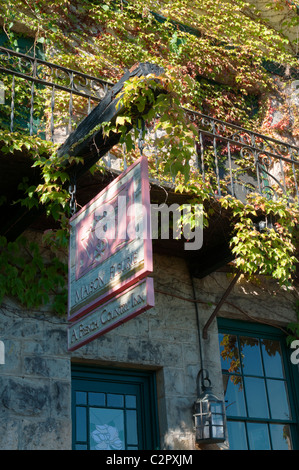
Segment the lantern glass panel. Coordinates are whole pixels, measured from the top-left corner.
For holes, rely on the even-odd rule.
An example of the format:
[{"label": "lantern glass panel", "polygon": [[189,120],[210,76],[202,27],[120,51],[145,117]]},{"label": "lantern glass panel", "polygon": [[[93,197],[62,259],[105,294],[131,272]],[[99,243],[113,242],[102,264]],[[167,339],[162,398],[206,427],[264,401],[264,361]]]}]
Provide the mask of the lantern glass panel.
[{"label": "lantern glass panel", "polygon": [[204,426],[204,434],[203,432],[204,436],[203,435],[204,439],[210,439],[211,435],[210,434],[210,428],[209,424],[208,424]]},{"label": "lantern glass panel", "polygon": [[223,417],[222,415],[218,415],[212,414],[212,425],[221,426],[223,426]]},{"label": "lantern glass panel", "polygon": [[202,422],[202,416],[200,415],[195,415],[195,427],[198,428],[202,426],[203,425]]},{"label": "lantern glass panel", "polygon": [[223,412],[222,406],[222,402],[213,402],[215,403],[211,403],[211,409],[212,413],[217,414],[222,414]]},{"label": "lantern glass panel", "polygon": [[201,413],[204,414],[208,414],[210,410],[209,409],[209,402],[206,398],[206,396],[201,402]]},{"label": "lantern glass panel", "polygon": [[212,426],[212,435],[213,439],[224,439],[224,430],[223,426]]}]

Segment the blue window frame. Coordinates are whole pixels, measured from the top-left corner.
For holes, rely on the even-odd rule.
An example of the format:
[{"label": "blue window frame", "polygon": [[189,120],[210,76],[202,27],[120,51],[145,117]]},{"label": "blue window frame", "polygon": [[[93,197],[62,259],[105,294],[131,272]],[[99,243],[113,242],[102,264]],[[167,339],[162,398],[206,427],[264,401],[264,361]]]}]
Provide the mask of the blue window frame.
[{"label": "blue window frame", "polygon": [[156,397],[155,374],[147,371],[128,371],[113,369],[103,369],[73,365],[72,370],[72,404],[73,426],[73,450],[147,450],[158,448],[157,412]]},{"label": "blue window frame", "polygon": [[235,450],[289,450],[298,449],[298,369],[291,364],[283,333],[275,328],[248,323],[218,319],[219,333],[219,341],[226,409],[228,437],[230,449]]}]

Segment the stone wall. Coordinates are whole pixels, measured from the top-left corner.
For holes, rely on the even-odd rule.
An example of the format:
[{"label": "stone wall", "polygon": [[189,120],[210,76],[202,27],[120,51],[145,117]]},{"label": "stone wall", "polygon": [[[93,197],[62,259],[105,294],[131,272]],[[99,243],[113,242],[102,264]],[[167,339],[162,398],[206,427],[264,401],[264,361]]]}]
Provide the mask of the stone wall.
[{"label": "stone wall", "polygon": [[0,367],[0,448],[25,450],[40,449],[68,449],[71,445],[70,408],[70,360],[65,350],[66,332],[66,322],[41,312],[28,312],[6,298],[5,302],[0,311],[0,336],[5,345],[5,364]]},{"label": "stone wall", "polygon": [[[116,367],[152,369],[156,371],[161,448],[194,449],[194,435],[192,427],[192,406],[196,396],[196,378],[201,365],[200,344],[203,354],[204,367],[209,370],[214,391],[222,395],[222,383],[216,321],[209,327],[207,340],[199,340],[197,314],[201,329],[209,317],[230,281],[231,277],[225,273],[218,272],[202,280],[194,280],[198,311],[194,302],[192,282],[184,260],[173,257],[154,256],[155,307],[72,353],[67,352],[67,319],[55,317],[48,311],[26,311],[10,299],[5,299],[0,310],[0,338],[5,346],[5,364],[0,365],[0,449],[71,449],[71,362],[82,362]],[[276,287],[272,284],[263,287],[250,284],[241,279],[220,311],[220,315],[248,320],[243,312],[260,319],[272,320],[284,325],[295,318],[291,306],[296,292],[275,291]]]}]

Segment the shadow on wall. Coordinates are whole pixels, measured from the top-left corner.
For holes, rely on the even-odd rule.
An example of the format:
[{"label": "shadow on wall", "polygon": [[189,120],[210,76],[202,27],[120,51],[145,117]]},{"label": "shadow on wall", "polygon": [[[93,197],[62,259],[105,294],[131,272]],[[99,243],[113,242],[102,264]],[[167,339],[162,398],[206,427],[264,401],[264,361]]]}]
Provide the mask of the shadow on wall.
[{"label": "shadow on wall", "polygon": [[[187,450],[224,450],[228,448],[225,443],[220,445],[216,444],[202,444],[200,445],[195,443],[195,433],[182,421],[180,428],[179,426],[175,428],[171,429],[165,434],[164,439],[164,449]],[[180,465],[191,463],[193,463],[188,459],[192,459],[192,455],[184,454],[179,455],[180,461]],[[168,463],[174,463],[173,461]]]},{"label": "shadow on wall", "polygon": [[175,428],[171,428],[164,436],[164,449],[186,450],[190,450],[194,449],[195,444],[194,433],[184,422],[181,422],[181,425]]}]

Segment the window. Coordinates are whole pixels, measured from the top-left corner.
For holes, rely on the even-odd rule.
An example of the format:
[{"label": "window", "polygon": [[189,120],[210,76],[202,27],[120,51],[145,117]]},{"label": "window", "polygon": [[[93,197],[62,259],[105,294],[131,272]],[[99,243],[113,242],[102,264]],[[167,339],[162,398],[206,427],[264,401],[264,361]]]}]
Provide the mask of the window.
[{"label": "window", "polygon": [[78,450],[135,450],[154,449],[158,447],[157,440],[157,424],[155,376],[152,372],[130,371],[100,369],[89,367],[74,366],[72,370],[72,400],[73,422],[73,449]]},{"label": "window", "polygon": [[290,450],[298,448],[298,422],[296,416],[296,402],[294,380],[298,372],[293,368],[287,355],[283,336],[277,328],[260,327],[255,324],[248,324],[241,322],[224,321],[219,318],[219,340],[225,399],[229,445],[231,450]]},{"label": "window", "polygon": [[41,44],[35,42],[35,38],[26,36],[20,33],[13,32],[13,43],[4,31],[0,31],[0,46],[10,49],[15,50],[18,52],[29,55],[33,57],[35,52],[36,57],[41,58],[39,59],[44,59],[44,55],[43,50]]}]

